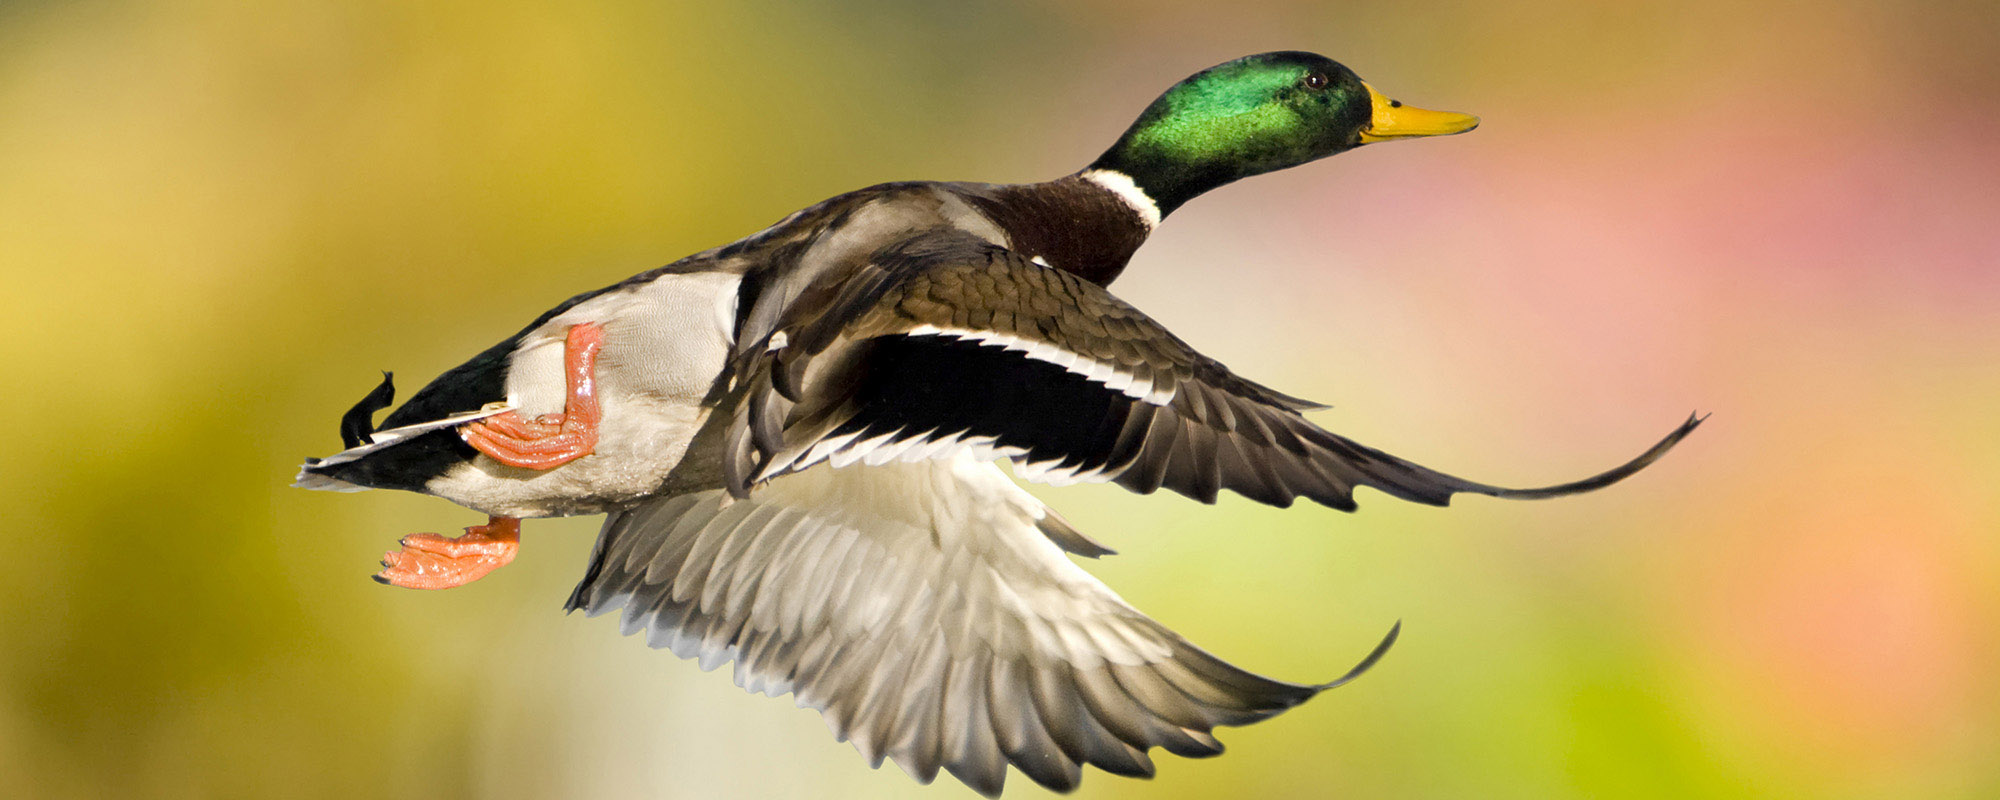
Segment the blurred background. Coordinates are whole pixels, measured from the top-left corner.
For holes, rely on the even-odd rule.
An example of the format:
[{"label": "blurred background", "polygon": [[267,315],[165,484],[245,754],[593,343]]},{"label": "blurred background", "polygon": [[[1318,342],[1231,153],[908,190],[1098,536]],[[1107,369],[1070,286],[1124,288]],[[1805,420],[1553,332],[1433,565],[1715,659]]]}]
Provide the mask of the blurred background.
[{"label": "blurred background", "polygon": [[[966,797],[948,777],[927,789],[833,741],[818,718],[558,609],[583,567],[597,519],[532,521],[517,564],[467,588],[436,594],[389,589],[366,579],[399,535],[479,523],[479,514],[414,494],[317,494],[287,488],[301,458],[337,451],[336,418],[389,368],[409,391],[569,296],[748,233],[831,194],[889,179],[1039,180],[1093,159],[1159,91],[1190,72],[1249,52],[1306,48],[1339,58],[1393,97],[1485,118],[1468,136],[1381,146],[1224,188],[1175,214],[1115,290],[1242,374],[1336,406],[1313,419],[1362,441],[1469,478],[1519,485],[1565,481],[1618,463],[1697,409],[1715,416],[1677,451],[1627,484],[1563,501],[1418,507],[1364,491],[1360,513],[1132,496],[1108,486],[1035,490],[1121,554],[1088,567],[1139,607],[1246,669],[1304,682],[1340,675],[1398,618],[1404,639],[1368,677],[1265,724],[1222,732],[1229,754],[1200,762],[1163,755],[1151,783],[1088,773],[1079,797],[2000,797],[2000,255],[2000,9],[1990,2],[1194,2],[742,3],[0,2],[0,353],[13,387],[0,470],[0,797]],[[1009,796],[1045,794],[1015,774]]]}]

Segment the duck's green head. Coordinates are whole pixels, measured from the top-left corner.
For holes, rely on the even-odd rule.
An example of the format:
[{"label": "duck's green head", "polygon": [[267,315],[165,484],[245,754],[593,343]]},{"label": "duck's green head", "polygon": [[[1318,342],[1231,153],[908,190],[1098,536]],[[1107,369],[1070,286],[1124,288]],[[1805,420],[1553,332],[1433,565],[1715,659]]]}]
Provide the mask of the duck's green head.
[{"label": "duck's green head", "polygon": [[1479,119],[1469,115],[1418,109],[1384,97],[1345,66],[1317,54],[1289,51],[1248,56],[1213,67],[1181,81],[1157,99],[1090,169],[1113,170],[1131,178],[1164,215],[1203,192],[1241,178],[1303,164],[1376,141],[1460,133],[1476,127]]}]

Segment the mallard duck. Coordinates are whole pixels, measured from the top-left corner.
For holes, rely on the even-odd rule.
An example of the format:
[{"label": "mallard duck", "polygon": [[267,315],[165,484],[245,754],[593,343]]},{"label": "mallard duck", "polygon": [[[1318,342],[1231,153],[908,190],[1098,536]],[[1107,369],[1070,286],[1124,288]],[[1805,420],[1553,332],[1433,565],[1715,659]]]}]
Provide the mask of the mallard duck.
[{"label": "mallard duck", "polygon": [[1120,775],[1151,776],[1151,747],[1194,757],[1221,752],[1211,730],[1267,718],[1362,673],[1395,641],[1396,629],[1342,679],[1313,685],[1273,680],[1230,666],[1137,611],[1065,556],[1111,553],[1009,479],[995,461],[1044,482],[1111,482],[1144,494],[1163,488],[1209,503],[1224,489],[1279,507],[1300,498],[1351,511],[1357,485],[1436,506],[1463,492],[1506,498],[1554,497],[1608,486],[1655,461],[1699,423],[1694,417],[1632,461],[1587,479],[1536,489],[1507,489],[1436,472],[1322,429],[1301,414],[1321,407],[1238,376],[1105,290],[1159,222],[1195,196],[1241,178],[1303,164],[1373,142],[1467,132],[1477,118],[1401,105],[1340,64],[1313,53],[1275,51],[1220,64],[1173,85],[1098,159],[1080,172],[1035,185],[891,182],[831,198],[748,237],[566,301],[500,343],[434,380],[376,426],[371,417],[394,400],[389,377],[341,419],[346,452],[306,463],[297,484],[314,489],[390,488],[430,493],[492,515],[461,537],[409,536],[377,580],[416,589],[464,585],[514,557],[521,517],[608,513],[585,575],[566,605],[595,615],[622,610],[623,630],[710,668],[733,661],[737,684],[775,696],[792,692],[877,767],[886,756],[926,783],[942,768],[988,796],[1001,791],[1009,764],[1049,789],[1073,789],[1086,763]]}]

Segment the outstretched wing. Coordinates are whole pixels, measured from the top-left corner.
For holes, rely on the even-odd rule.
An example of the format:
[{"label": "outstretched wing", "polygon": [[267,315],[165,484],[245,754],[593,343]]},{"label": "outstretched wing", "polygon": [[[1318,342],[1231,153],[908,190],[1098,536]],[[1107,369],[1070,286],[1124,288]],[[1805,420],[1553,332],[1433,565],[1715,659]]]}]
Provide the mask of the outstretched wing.
[{"label": "outstretched wing", "polygon": [[1151,776],[1153,746],[1191,757],[1220,753],[1212,729],[1265,719],[1359,675],[1385,652],[1395,632],[1347,676],[1325,685],[1300,685],[1268,679],[1230,666],[1140,613],[1069,560],[1039,528],[1050,512],[990,463],[963,456],[946,460],[815,470],[778,477],[737,501],[720,489],[661,496],[610,516],[600,536],[589,573],[568,604],[594,615],[623,609],[623,629],[709,669],[733,661],[738,685],[775,696],[793,692],[799,705],[819,709],[836,737],[851,741],[873,766],[889,757],[926,784],[943,768],[983,794],[998,795],[1009,763],[1043,786],[1063,792],[1076,787],[1084,763],[1121,775]]},{"label": "outstretched wing", "polygon": [[1443,474],[1323,430],[1298,413],[1320,407],[1241,378],[1094,284],[969,235],[942,233],[914,239],[876,254],[837,294],[761,339],[742,343],[737,404],[724,462],[731,489],[740,496],[756,483],[826,461],[836,465],[921,460],[961,451],[1011,458],[1026,477],[1047,482],[1112,481],[1143,494],[1164,487],[1209,503],[1225,488],[1262,502],[1286,507],[1299,495],[1338,509],[1353,510],[1353,488],[1367,485],[1408,500],[1442,506],[1459,491],[1511,498],[1551,497],[1600,488],[1650,465],[1700,423],[1693,418],[1631,462],[1583,480],[1536,489],[1509,489]]}]

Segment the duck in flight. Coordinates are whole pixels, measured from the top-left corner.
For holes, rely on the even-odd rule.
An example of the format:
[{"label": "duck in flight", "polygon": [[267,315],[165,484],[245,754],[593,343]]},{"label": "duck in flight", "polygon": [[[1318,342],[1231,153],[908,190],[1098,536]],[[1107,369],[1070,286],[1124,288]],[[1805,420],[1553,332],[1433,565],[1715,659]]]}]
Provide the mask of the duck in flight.
[{"label": "duck in flight", "polygon": [[1348,676],[1322,685],[1276,681],[1230,666],[1137,611],[1065,556],[1111,553],[1006,477],[997,461],[1038,482],[1111,482],[1144,494],[1163,488],[1209,503],[1224,489],[1278,507],[1302,498],[1350,512],[1359,485],[1415,502],[1444,506],[1455,493],[1539,499],[1603,488],[1651,464],[1700,424],[1694,417],[1636,458],[1591,478],[1535,489],[1503,488],[1434,471],[1327,431],[1302,415],[1320,407],[1235,375],[1105,289],[1162,219],[1199,194],[1242,178],[1302,164],[1375,142],[1467,132],[1478,119],[1394,102],[1335,61],[1305,52],[1271,52],[1216,65],[1171,87],[1096,161],[1076,174],[1036,184],[892,182],[829,198],[748,237],[567,300],[502,342],[433,380],[376,426],[373,415],[394,401],[389,376],[340,421],[347,451],[305,463],[296,485],[319,490],[398,489],[434,494],[491,516],[459,538],[416,533],[385,559],[379,582],[425,590],[465,585],[513,559],[522,518],[607,513],[586,574],[566,605],[593,615],[620,611],[624,630],[710,669],[732,661],[737,684],[815,708],[876,767],[887,757],[924,783],[944,769],[979,792],[998,795],[1010,765],[1051,790],[1074,789],[1084,763],[1121,775],[1151,776],[1151,748],[1197,757],[1221,752],[1213,728],[1262,720],[1356,676],[1387,651],[1395,630]]}]

